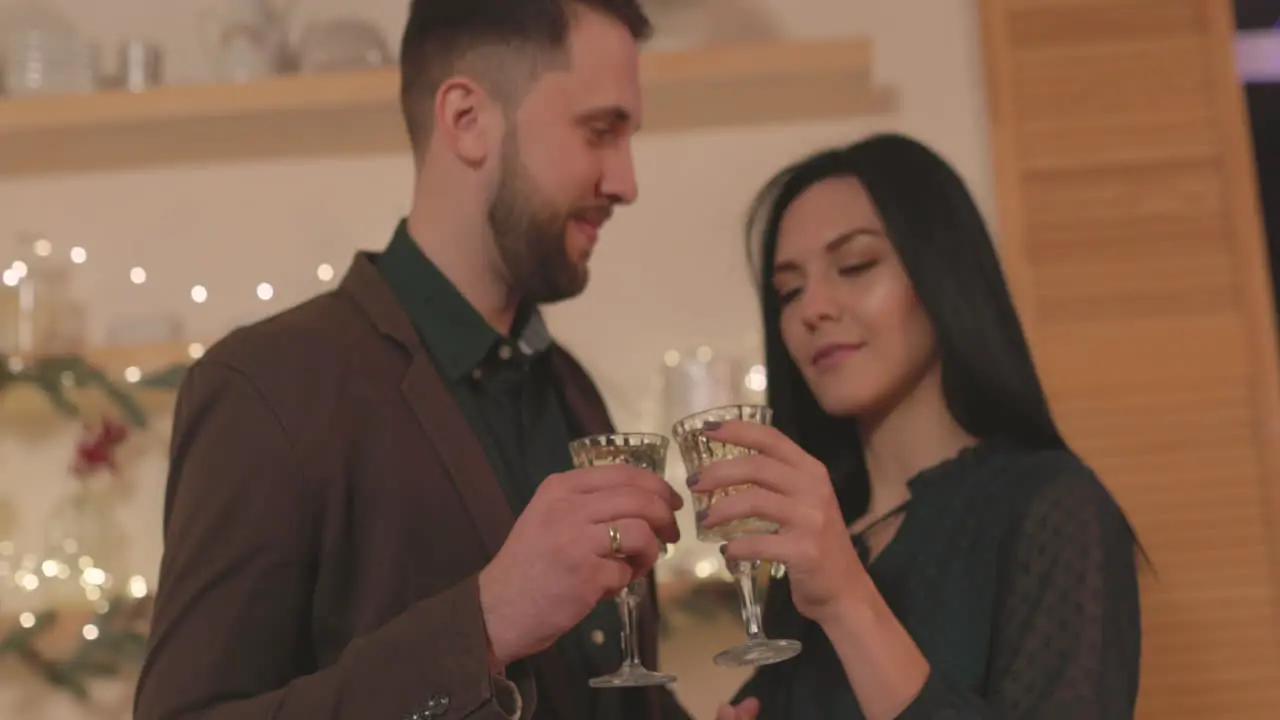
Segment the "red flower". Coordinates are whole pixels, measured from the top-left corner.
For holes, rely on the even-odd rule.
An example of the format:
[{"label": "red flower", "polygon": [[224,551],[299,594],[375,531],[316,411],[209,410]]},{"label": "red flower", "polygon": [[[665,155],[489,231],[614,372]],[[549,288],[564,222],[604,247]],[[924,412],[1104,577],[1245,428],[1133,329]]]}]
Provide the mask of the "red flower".
[{"label": "red flower", "polygon": [[85,479],[95,471],[105,468],[112,470],[116,469],[115,453],[117,449],[128,437],[130,431],[126,425],[110,418],[105,418],[97,428],[86,423],[81,438],[77,443],[71,468],[71,472],[80,479]]}]

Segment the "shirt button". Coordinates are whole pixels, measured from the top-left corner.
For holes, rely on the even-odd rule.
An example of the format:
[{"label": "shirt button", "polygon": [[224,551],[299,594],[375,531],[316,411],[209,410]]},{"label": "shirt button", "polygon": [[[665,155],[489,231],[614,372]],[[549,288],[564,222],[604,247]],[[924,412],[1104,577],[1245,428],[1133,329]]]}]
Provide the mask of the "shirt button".
[{"label": "shirt button", "polygon": [[509,360],[512,356],[512,350],[510,346],[506,344],[504,344],[499,347],[498,352],[499,357],[503,360]]},{"label": "shirt button", "polygon": [[599,629],[593,629],[590,634],[590,639],[593,644],[597,646],[603,646],[606,638],[605,633]]},{"label": "shirt button", "polygon": [[473,379],[478,381],[482,379],[483,375],[483,371],[479,368],[477,368],[472,371],[471,375],[472,375]]}]

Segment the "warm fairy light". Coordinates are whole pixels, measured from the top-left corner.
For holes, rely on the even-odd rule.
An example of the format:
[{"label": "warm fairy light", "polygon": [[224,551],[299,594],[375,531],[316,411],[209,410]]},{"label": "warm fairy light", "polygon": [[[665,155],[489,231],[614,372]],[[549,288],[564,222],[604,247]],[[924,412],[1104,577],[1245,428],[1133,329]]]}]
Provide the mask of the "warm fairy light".
[{"label": "warm fairy light", "polygon": [[709,362],[713,356],[713,350],[708,346],[704,345],[696,348],[695,355],[696,359],[700,362]]},{"label": "warm fairy light", "polygon": [[146,596],[149,591],[148,583],[143,576],[135,575],[129,578],[127,589],[128,594],[134,598],[141,598]]},{"label": "warm fairy light", "polygon": [[[30,272],[29,263],[16,259],[10,266],[0,271],[0,280],[5,286],[14,287],[21,285]],[[40,257],[47,257],[53,254],[54,244],[46,237],[37,237],[29,246],[33,255]],[[210,291],[205,284],[196,284],[190,287],[189,296],[195,304],[204,304],[210,300]],[[330,282],[336,278],[335,266],[326,262],[316,264],[314,272],[320,282]],[[277,291],[272,282],[259,282],[255,288],[255,296],[264,302],[274,299]],[[128,270],[128,280],[135,285],[141,285],[149,281],[149,273],[143,266],[135,265]],[[66,251],[71,262],[78,265],[85,264],[88,258],[88,251],[84,246],[70,246]],[[138,383],[144,375],[140,367],[131,366],[123,370],[124,379],[130,383]],[[204,344],[192,342],[187,347],[187,355],[192,359],[199,359],[206,351]],[[21,372],[22,363],[20,358],[10,357],[7,362],[11,372]],[[678,352],[674,357],[679,358]]]},{"label": "warm fairy light", "polygon": [[142,373],[140,368],[136,366],[130,366],[125,369],[123,374],[126,381],[130,383],[136,383],[140,381],[142,376]]},{"label": "warm fairy light", "polygon": [[763,365],[755,365],[749,369],[744,379],[744,384],[747,389],[758,392],[766,390],[768,384],[766,371]]},{"label": "warm fairy light", "polygon": [[668,367],[674,368],[679,364],[681,357],[679,352],[675,350],[668,350],[664,355],[664,364]]}]

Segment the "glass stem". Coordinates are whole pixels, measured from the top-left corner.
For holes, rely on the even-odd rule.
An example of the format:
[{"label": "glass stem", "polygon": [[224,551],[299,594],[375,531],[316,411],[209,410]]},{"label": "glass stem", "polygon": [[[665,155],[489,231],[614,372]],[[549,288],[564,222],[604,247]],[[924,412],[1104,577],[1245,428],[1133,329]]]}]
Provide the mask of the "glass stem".
[{"label": "glass stem", "polygon": [[624,654],[624,666],[639,666],[641,662],[639,648],[636,639],[636,632],[639,622],[639,602],[635,593],[640,592],[642,587],[642,581],[636,581],[623,588],[616,596],[623,627],[622,638]]},{"label": "glass stem", "polygon": [[762,627],[762,614],[757,594],[756,572],[759,565],[758,561],[738,561],[733,564],[732,571],[739,597],[745,629],[749,640],[761,640],[765,639]]}]

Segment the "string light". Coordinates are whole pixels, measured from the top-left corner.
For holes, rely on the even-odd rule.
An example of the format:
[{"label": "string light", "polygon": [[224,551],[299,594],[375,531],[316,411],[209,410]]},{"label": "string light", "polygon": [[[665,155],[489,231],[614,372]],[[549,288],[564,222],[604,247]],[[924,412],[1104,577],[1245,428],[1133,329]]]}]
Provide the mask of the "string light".
[{"label": "string light", "polygon": [[[15,260],[0,275],[3,284],[12,287],[17,286],[28,275],[29,269],[27,263],[21,260]],[[31,245],[32,253],[43,258],[51,255],[54,249],[53,243],[47,238],[41,237],[34,240]],[[315,273],[318,280],[326,283],[331,281],[337,276],[334,267],[329,263],[321,263],[316,266]],[[140,285],[146,283],[149,278],[147,270],[140,266],[132,266],[127,274],[131,284]],[[190,296],[193,302],[201,305],[209,300],[209,292],[208,287],[200,283],[191,287]],[[266,301],[274,298],[275,292],[274,284],[267,282],[261,282],[255,288],[255,295],[261,300]],[[88,252],[83,246],[74,246],[68,249],[69,259],[76,264],[85,264],[88,258]]]},{"label": "string light", "polygon": [[[0,281],[7,286],[16,288],[29,273],[29,265],[21,259],[13,261],[0,275]],[[40,237],[32,241],[30,248],[33,254],[39,257],[48,257],[54,252],[54,245],[48,238]],[[334,267],[328,263],[321,263],[316,266],[315,275],[320,282],[329,283],[337,276]],[[189,294],[192,301],[197,304],[205,304],[209,299],[209,289],[204,284],[196,284],[191,287]],[[275,288],[270,282],[259,282],[254,289],[257,299],[268,301],[275,297]],[[147,270],[140,266],[132,266],[128,272],[128,280],[135,285],[143,285],[149,278]],[[85,264],[88,258],[88,252],[83,246],[73,246],[68,249],[68,256],[73,264]],[[123,371],[124,379],[130,383],[138,383],[144,375],[140,367],[130,366]],[[203,356],[206,349],[203,344],[192,342],[187,347],[187,355],[194,360]],[[20,358],[11,358],[10,364],[20,362]]]}]

